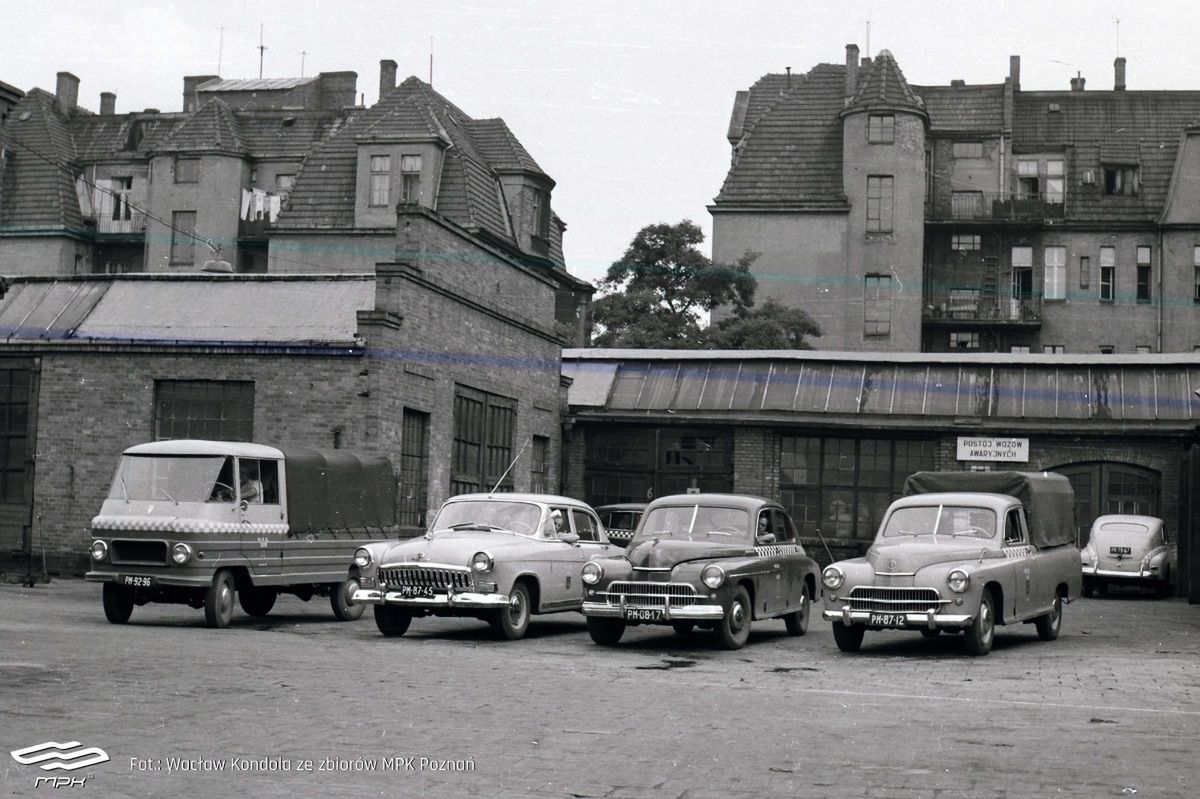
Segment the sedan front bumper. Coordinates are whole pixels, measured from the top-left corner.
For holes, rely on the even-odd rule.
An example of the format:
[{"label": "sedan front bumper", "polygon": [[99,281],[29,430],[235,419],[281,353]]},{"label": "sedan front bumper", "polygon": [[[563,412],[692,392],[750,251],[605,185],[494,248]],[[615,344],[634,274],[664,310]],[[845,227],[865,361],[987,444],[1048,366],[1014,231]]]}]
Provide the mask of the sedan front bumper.
[{"label": "sedan front bumper", "polygon": [[[945,627],[954,628],[963,628],[971,625],[974,621],[974,615],[937,613],[933,611],[919,612],[891,613],[886,615],[902,616],[905,620],[907,627],[914,628],[940,629]],[[871,626],[871,617],[881,613],[861,610],[851,610],[848,605],[838,609],[825,609],[822,614],[825,620],[836,623],[840,622],[846,625],[859,624]]]},{"label": "sedan front bumper", "polygon": [[510,607],[510,597],[506,594],[485,594],[470,592],[439,594],[432,596],[418,597],[404,596],[401,592],[359,588],[352,594],[351,599],[353,603],[411,607],[433,609],[464,609],[495,610]]},{"label": "sedan front bumper", "polygon": [[606,602],[591,602],[585,601],[582,608],[584,615],[605,618],[618,618],[638,622],[643,620],[627,618],[627,610],[636,613],[649,610],[654,611],[661,610],[661,622],[665,623],[673,621],[714,621],[724,619],[725,611],[722,605],[698,604],[676,607],[668,605],[660,609],[648,609],[640,606],[612,605]]}]

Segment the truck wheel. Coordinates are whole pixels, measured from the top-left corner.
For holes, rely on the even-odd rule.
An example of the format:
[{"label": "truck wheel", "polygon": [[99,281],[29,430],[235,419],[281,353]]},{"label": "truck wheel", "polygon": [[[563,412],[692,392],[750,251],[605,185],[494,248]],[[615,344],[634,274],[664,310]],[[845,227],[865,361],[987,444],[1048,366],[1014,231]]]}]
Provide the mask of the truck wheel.
[{"label": "truck wheel", "polygon": [[613,646],[619,642],[626,628],[625,621],[618,619],[587,617],[587,623],[588,631],[594,643],[604,646]]},{"label": "truck wheel", "polygon": [[205,620],[208,627],[216,629],[222,629],[228,627],[233,617],[236,592],[233,577],[230,571],[222,569],[214,576],[213,581],[205,595],[204,604]]},{"label": "truck wheel", "polygon": [[341,621],[353,621],[359,619],[365,611],[365,604],[354,604],[351,600],[352,594],[360,588],[357,578],[352,577],[344,582],[330,584],[330,602],[332,610],[336,618]]},{"label": "truck wheel", "polygon": [[806,634],[808,628],[810,615],[811,605],[807,587],[804,587],[801,592],[801,605],[799,610],[784,616],[787,633],[793,636],[801,636]]},{"label": "truck wheel", "polygon": [[752,608],[747,590],[744,586],[739,587],[722,621],[718,622],[715,628],[718,643],[723,649],[734,650],[742,648],[748,640],[751,627]]},{"label": "truck wheel", "polygon": [[376,625],[381,634],[387,637],[398,637],[404,635],[410,625],[412,618],[412,612],[406,608],[383,605],[375,605],[374,610],[374,617]]},{"label": "truck wheel", "polygon": [[273,607],[278,596],[277,592],[271,589],[257,588],[250,588],[238,592],[239,605],[247,615],[254,617],[265,617]]},{"label": "truck wheel", "polygon": [[513,587],[508,607],[499,611],[493,618],[491,622],[493,629],[508,640],[518,640],[526,634],[530,619],[530,599],[528,590],[522,582],[516,582]]},{"label": "truck wheel", "polygon": [[865,627],[861,625],[854,625],[848,626],[840,622],[833,622],[832,629],[836,645],[840,651],[851,653],[859,651],[865,635]]},{"label": "truck wheel", "polygon": [[111,582],[104,584],[102,598],[105,615],[108,621],[113,624],[124,624],[129,620],[134,606],[132,591],[124,587]]},{"label": "truck wheel", "polygon": [[991,590],[984,590],[981,599],[980,609],[974,622],[964,630],[965,635],[964,644],[968,653],[977,656],[989,654],[994,641],[995,623],[994,603]]},{"label": "truck wheel", "polygon": [[1057,638],[1061,629],[1062,617],[1062,604],[1061,597],[1056,594],[1051,612],[1035,619],[1035,625],[1039,638],[1044,641],[1051,641]]}]

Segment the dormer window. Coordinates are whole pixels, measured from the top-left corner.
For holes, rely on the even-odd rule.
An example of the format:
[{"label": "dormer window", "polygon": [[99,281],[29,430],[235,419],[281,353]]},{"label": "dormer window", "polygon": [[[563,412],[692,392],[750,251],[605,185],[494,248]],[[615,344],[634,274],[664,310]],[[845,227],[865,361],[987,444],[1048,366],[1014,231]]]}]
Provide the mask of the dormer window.
[{"label": "dormer window", "polygon": [[193,157],[189,158],[185,157],[176,157],[174,164],[175,169],[174,178],[174,183],[196,183],[199,179],[199,171],[200,159]]},{"label": "dormer window", "polygon": [[868,121],[868,143],[894,143],[894,125],[895,117],[892,115],[870,115]]},{"label": "dormer window", "polygon": [[533,189],[533,196],[532,219],[534,225],[533,234],[544,239],[549,237],[550,206],[549,199],[549,193],[539,189]]},{"label": "dormer window", "polygon": [[391,157],[387,155],[375,155],[370,157],[370,193],[369,206],[374,207],[385,207],[389,205],[390,193]]},{"label": "dormer window", "polygon": [[1109,195],[1137,195],[1139,191],[1139,170],[1137,165],[1107,165],[1104,169],[1104,194]]},{"label": "dormer window", "polygon": [[418,203],[420,199],[420,184],[422,165],[422,159],[420,155],[402,155],[401,160],[401,187],[400,202],[412,204]]}]

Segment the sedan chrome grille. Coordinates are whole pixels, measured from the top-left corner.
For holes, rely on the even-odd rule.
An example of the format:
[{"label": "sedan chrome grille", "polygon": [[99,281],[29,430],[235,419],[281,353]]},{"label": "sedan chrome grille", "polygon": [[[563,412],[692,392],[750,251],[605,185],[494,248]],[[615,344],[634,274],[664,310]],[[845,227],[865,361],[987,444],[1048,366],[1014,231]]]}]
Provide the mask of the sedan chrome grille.
[{"label": "sedan chrome grille", "polygon": [[941,598],[935,588],[855,586],[850,592],[849,601],[851,610],[887,612],[925,612],[949,601]]},{"label": "sedan chrome grille", "polygon": [[670,607],[681,607],[693,605],[697,599],[693,585],[678,583],[624,582],[619,581],[611,583],[607,592],[607,601],[610,606],[620,606],[623,602],[626,607],[658,609],[665,608],[669,601]]},{"label": "sedan chrome grille", "polygon": [[452,589],[456,591],[469,591],[472,587],[472,578],[468,568],[458,569],[441,566],[429,566],[413,564],[406,564],[401,566],[381,567],[379,573],[380,584],[385,590],[406,587],[428,587],[440,592]]}]

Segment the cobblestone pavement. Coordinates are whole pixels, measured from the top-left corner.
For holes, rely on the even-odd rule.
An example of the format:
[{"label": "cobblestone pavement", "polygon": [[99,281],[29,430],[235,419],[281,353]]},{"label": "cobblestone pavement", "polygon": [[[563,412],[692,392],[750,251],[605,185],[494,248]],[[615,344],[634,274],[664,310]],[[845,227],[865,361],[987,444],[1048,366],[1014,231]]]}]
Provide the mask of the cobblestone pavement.
[{"label": "cobblestone pavement", "polygon": [[239,614],[228,631],[205,630],[201,611],[155,604],[136,609],[128,626],[106,623],[97,585],[67,580],[31,588],[0,585],[0,795],[29,796],[52,790],[35,779],[53,773],[17,763],[8,752],[47,741],[101,747],[112,760],[71,774],[86,787],[63,790],[78,796],[304,796],[764,797],[1195,797],[1200,793],[1200,609],[1179,599],[1153,600],[1129,592],[1067,605],[1061,639],[1041,643],[1031,625],[1000,629],[989,657],[968,658],[957,635],[928,641],[912,633],[870,633],[856,656],[839,653],[826,623],[814,621],[807,637],[787,637],[780,622],[758,624],[747,648],[721,652],[703,634],[684,638],[657,626],[631,629],[617,649],[595,647],[577,613],[535,619],[525,641],[500,643],[480,621],[417,619],[404,639],[381,638],[369,616],[350,624],[334,622],[326,601],[284,598],[264,620]]}]

